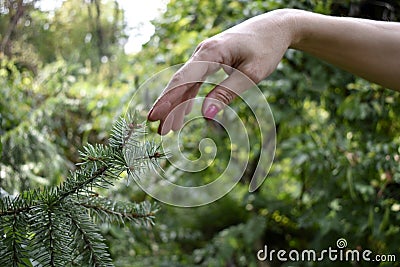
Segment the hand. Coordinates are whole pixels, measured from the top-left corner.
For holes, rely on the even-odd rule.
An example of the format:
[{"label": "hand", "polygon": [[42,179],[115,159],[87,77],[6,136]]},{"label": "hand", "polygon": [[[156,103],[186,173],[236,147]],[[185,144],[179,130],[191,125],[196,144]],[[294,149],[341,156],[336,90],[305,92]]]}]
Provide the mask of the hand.
[{"label": "hand", "polygon": [[238,95],[271,74],[275,69],[294,38],[293,25],[289,10],[276,10],[250,19],[200,43],[189,60],[173,76],[161,95],[150,110],[148,117],[150,121],[160,120],[158,131],[161,135],[167,134],[171,129],[175,131],[180,129],[183,124],[184,116],[190,112],[192,104],[191,100],[196,96],[202,83],[206,77],[222,68],[229,76],[212,90],[208,94],[202,105],[202,113],[205,118],[212,119],[224,106],[228,104]]}]

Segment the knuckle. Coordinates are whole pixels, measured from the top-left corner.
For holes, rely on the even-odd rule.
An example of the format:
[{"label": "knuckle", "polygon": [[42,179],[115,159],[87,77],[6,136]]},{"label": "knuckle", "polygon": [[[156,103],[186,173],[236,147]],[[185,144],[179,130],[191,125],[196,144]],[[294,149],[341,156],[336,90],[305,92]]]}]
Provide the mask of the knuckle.
[{"label": "knuckle", "polygon": [[215,94],[214,97],[219,100],[226,104],[228,104],[232,102],[232,101],[236,96],[236,94],[231,90],[225,87],[222,87],[222,86],[217,89],[219,90],[215,90]]},{"label": "knuckle", "polygon": [[215,58],[220,52],[221,42],[222,41],[214,38],[210,38],[201,42],[196,49],[193,55],[193,59],[196,60],[203,60],[209,57],[214,60],[217,58]]},{"label": "knuckle", "polygon": [[204,50],[207,50],[214,49],[219,46],[220,41],[216,39],[210,38],[202,42],[200,48]]},{"label": "knuckle", "polygon": [[169,89],[173,89],[180,85],[182,83],[183,79],[183,74],[181,70],[177,72],[176,72],[171,79],[169,83]]}]

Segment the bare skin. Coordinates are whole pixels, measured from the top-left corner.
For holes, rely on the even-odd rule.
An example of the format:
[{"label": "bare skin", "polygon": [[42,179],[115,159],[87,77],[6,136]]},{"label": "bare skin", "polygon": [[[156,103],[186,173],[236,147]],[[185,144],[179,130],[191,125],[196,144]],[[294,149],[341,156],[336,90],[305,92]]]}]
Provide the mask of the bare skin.
[{"label": "bare skin", "polygon": [[[149,121],[160,121],[158,132],[163,135],[171,130],[178,130],[182,127],[184,115],[191,111],[190,100],[196,96],[202,81],[209,75],[222,67],[229,76],[209,93],[203,103],[202,112],[205,118],[212,119],[224,106],[229,104],[235,97],[252,86],[251,81],[257,83],[269,76],[276,68],[288,48],[292,48],[306,52],[361,77],[389,88],[400,91],[400,23],[375,21],[363,19],[333,17],[299,10],[283,9],[269,12],[250,19],[200,43],[191,57],[180,70],[176,72],[169,83],[153,106],[148,116]],[[238,72],[245,73],[251,80],[243,79],[243,75]],[[204,62],[199,65],[194,62]],[[205,62],[215,62],[209,64]]]}]

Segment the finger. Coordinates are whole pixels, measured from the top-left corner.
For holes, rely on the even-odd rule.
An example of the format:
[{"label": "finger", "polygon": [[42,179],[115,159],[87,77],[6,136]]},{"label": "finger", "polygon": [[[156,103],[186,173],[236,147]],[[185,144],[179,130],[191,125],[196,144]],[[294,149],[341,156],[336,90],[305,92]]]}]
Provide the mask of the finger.
[{"label": "finger", "polygon": [[232,102],[235,97],[255,85],[251,79],[241,72],[235,69],[230,76],[229,76],[211,91],[207,95],[203,103],[202,110],[203,116],[208,119],[213,119],[217,113],[227,105]]},{"label": "finger", "polygon": [[198,62],[188,61],[184,66],[175,73],[160,96],[155,102],[150,110],[147,118],[151,121],[155,121],[160,120],[164,118],[168,112],[170,108],[172,108],[178,104],[179,100],[183,100],[182,95],[187,92],[193,97],[197,94],[198,90],[202,83],[206,78],[212,71],[216,71],[218,67],[218,63],[208,62]]},{"label": "finger", "polygon": [[149,114],[148,115],[148,120],[151,121],[156,121],[164,118],[166,114],[170,113],[171,103],[168,98],[168,97],[163,98],[165,99],[159,98],[161,99],[157,101],[150,110]]},{"label": "finger", "polygon": [[[148,114],[148,121],[155,121],[163,119],[178,105],[186,99],[189,99],[188,95],[194,97],[198,90],[198,86],[190,84],[185,84],[172,89],[171,89],[166,92],[164,92],[154,104],[150,110]],[[193,87],[194,89],[190,88]]]},{"label": "finger", "polygon": [[212,65],[219,65],[216,63],[211,62],[197,61],[190,60],[184,64],[173,76],[165,88],[164,93],[170,90],[181,86],[186,84],[203,83],[206,78],[209,74],[209,69],[211,69]]},{"label": "finger", "polygon": [[174,120],[172,126],[172,130],[175,131],[179,130],[182,126],[184,121],[184,116],[188,114],[191,110],[194,103],[194,98],[197,94],[201,85],[201,83],[197,83],[197,84],[193,86],[189,89],[190,91],[183,95],[182,98],[181,103],[176,106],[173,110],[174,116]]},{"label": "finger", "polygon": [[197,95],[199,90],[201,86],[201,83],[197,83],[193,88],[187,101],[188,102],[186,107],[185,114],[186,115],[190,113],[193,107],[194,103],[194,99],[196,95]]},{"label": "finger", "polygon": [[172,130],[175,131],[179,130],[183,124],[185,112],[188,102],[186,101],[180,104],[173,110],[174,118],[173,122],[172,123]]},{"label": "finger", "polygon": [[225,64],[221,64],[221,66],[226,74],[231,75],[235,69],[234,68],[230,66]]},{"label": "finger", "polygon": [[185,110],[185,115],[188,115],[191,111],[193,107],[194,103],[194,99],[192,98],[188,100],[187,99],[188,103]]},{"label": "finger", "polygon": [[165,119],[161,119],[158,129],[158,133],[161,135],[165,135],[170,132],[171,128],[172,128],[172,124],[174,120],[174,115],[172,112],[168,114]]}]

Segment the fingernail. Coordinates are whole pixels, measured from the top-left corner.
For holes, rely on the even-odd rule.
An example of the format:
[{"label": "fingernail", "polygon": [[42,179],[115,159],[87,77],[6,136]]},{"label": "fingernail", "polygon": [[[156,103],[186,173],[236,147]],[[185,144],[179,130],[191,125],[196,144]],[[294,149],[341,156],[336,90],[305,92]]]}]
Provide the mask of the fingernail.
[{"label": "fingernail", "polygon": [[218,113],[219,109],[213,104],[211,104],[207,109],[204,115],[206,119],[214,119],[215,115]]}]

